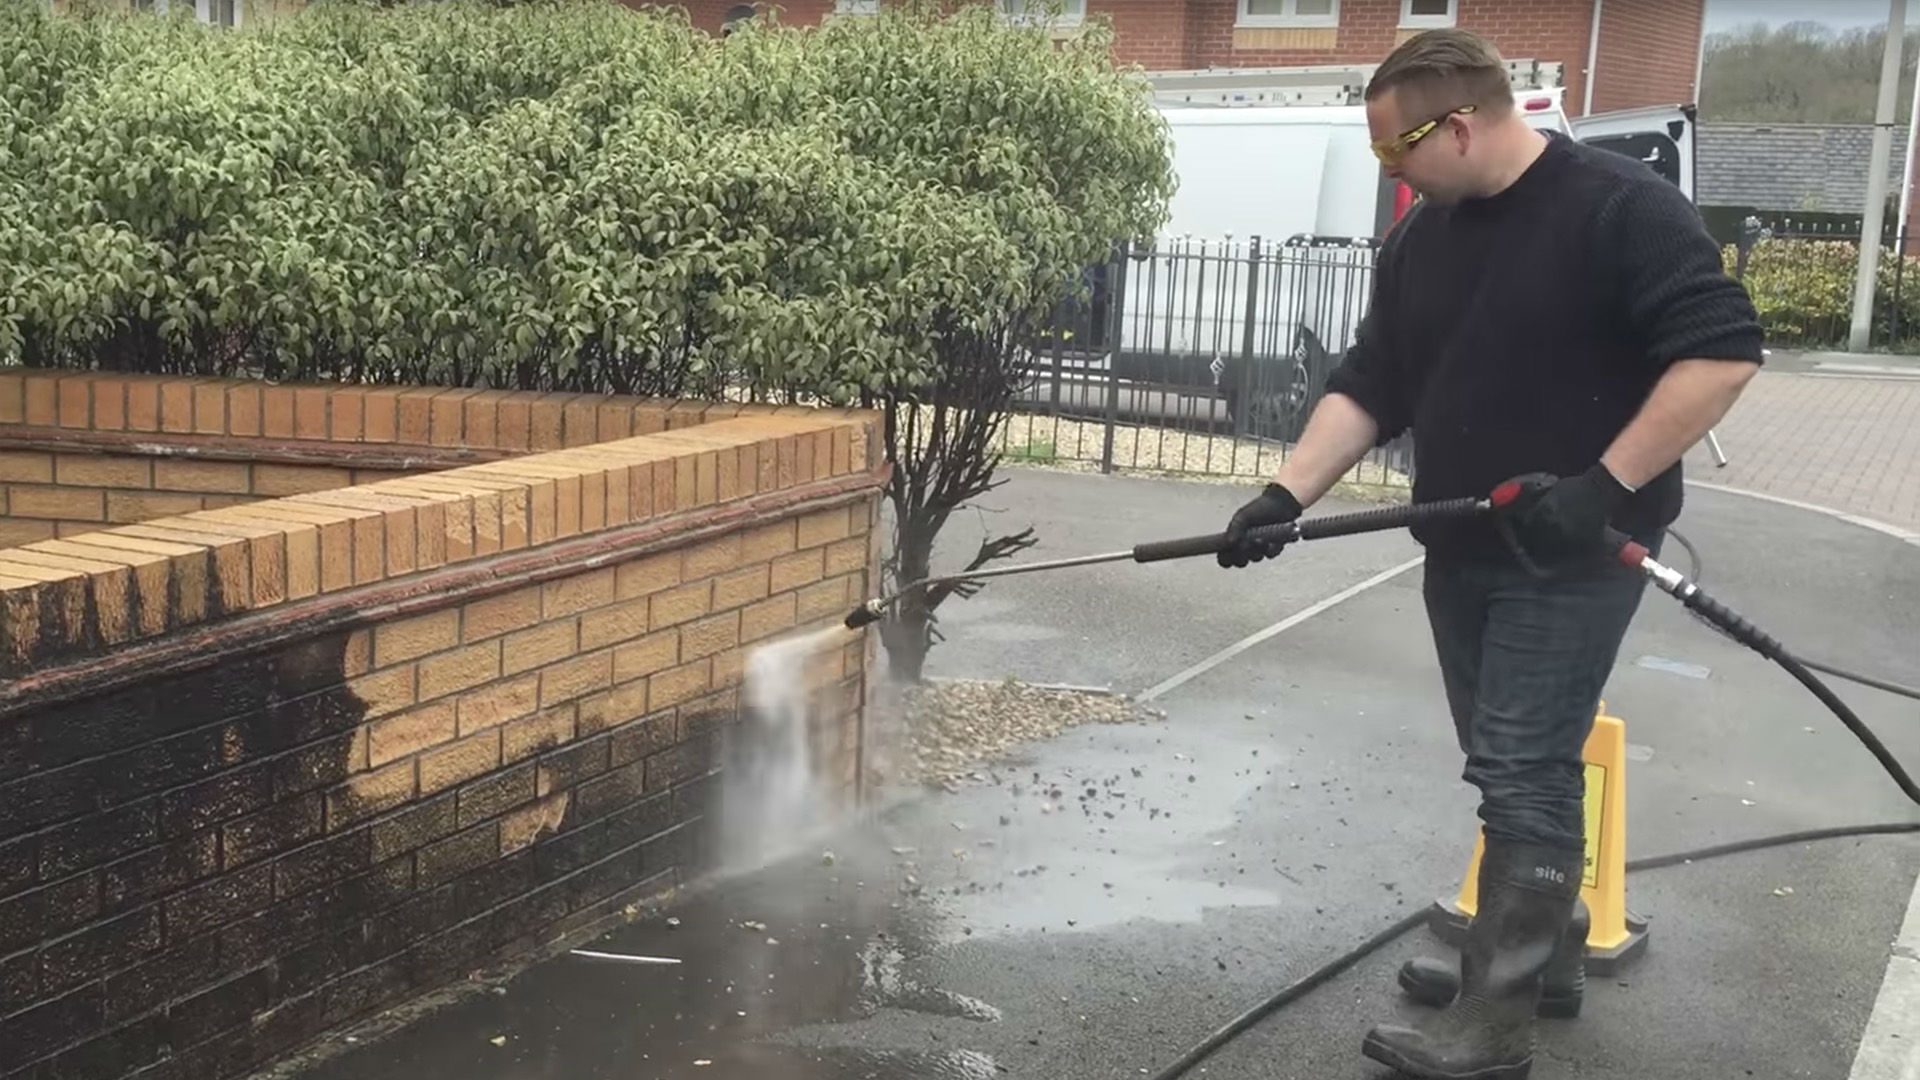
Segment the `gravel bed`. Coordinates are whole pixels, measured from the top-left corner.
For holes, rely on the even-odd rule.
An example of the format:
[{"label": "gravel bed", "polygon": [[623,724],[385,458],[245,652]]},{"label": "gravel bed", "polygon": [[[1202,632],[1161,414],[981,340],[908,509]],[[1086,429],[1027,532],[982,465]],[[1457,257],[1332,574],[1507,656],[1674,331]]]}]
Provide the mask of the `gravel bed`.
[{"label": "gravel bed", "polygon": [[1046,739],[1083,724],[1149,722],[1165,718],[1164,712],[1136,702],[1123,695],[1085,689],[1037,686],[1010,679],[999,681],[931,680],[919,685],[894,689],[897,715],[904,717],[904,728],[890,782],[953,789],[970,780],[986,780],[988,769],[1021,744]]}]

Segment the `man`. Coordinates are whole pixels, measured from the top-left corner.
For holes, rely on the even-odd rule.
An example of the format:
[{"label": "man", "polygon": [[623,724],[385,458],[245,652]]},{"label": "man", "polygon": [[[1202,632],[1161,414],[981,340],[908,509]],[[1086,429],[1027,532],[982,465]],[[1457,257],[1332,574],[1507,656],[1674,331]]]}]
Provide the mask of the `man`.
[{"label": "man", "polygon": [[1717,248],[1685,195],[1638,161],[1532,129],[1515,108],[1503,61],[1485,41],[1460,30],[1434,30],[1407,41],[1379,66],[1366,92],[1370,134],[1386,172],[1423,196],[1381,248],[1370,311],[1296,448],[1264,491],[1232,516],[1222,566],[1244,566],[1279,553],[1245,538],[1249,528],[1294,520],[1372,448],[1410,429],[1415,439],[1416,501],[1486,495],[1504,479],[1540,471],[1561,479],[1512,519],[1514,541],[1532,557],[1530,569],[1487,519],[1415,530],[1426,551],[1424,598],[1468,780],[1479,788],[1486,846],[1456,994],[1450,971],[1414,964],[1401,980],[1434,1003],[1453,1002],[1413,1027],[1377,1026],[1365,1037],[1364,1054],[1418,1078],[1524,1078],[1530,1070],[1535,1009],[1577,1010],[1586,919],[1574,917],[1583,873],[1582,752],[1603,687],[1642,592],[1642,577],[1605,556],[1608,523],[1656,550],[1683,501],[1679,458],[1723,416],[1760,365],[1762,334],[1746,292],[1723,272]]}]

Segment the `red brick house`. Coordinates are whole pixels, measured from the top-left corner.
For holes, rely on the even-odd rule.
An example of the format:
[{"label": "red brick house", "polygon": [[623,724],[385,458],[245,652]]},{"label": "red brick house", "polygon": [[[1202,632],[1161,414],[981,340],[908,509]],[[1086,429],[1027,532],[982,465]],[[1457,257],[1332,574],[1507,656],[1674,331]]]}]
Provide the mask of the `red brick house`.
[{"label": "red brick house", "polygon": [[[1487,35],[1509,59],[1529,59],[1564,65],[1567,112],[1574,115],[1651,105],[1693,102],[1697,88],[1705,0],[1061,0],[1060,33],[1089,16],[1110,19],[1116,35],[1115,58],[1155,70],[1373,63],[1408,36],[1431,27],[1456,25]],[[836,13],[855,17],[889,0],[678,0],[698,25],[717,33],[728,19],[752,10],[779,7],[782,22],[811,24]],[[980,0],[997,3],[1011,15],[1048,7],[1037,0]]]}]

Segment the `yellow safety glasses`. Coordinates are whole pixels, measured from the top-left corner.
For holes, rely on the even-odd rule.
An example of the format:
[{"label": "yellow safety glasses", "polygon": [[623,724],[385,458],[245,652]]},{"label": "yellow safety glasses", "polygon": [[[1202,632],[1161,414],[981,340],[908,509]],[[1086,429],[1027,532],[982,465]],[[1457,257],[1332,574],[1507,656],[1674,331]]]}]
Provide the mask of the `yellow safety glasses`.
[{"label": "yellow safety glasses", "polygon": [[1396,167],[1420,141],[1432,133],[1443,122],[1454,113],[1469,114],[1475,111],[1476,105],[1468,104],[1447,111],[1395,137],[1370,143],[1376,157],[1385,167]]}]

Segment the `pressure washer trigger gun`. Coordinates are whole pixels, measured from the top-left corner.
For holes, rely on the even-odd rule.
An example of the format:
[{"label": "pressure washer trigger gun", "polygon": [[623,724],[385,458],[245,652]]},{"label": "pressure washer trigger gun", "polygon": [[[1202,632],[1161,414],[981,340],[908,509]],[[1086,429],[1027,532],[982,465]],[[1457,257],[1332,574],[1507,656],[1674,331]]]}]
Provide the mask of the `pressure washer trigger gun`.
[{"label": "pressure washer trigger gun", "polygon": [[1502,483],[1489,494],[1489,502],[1493,510],[1493,524],[1524,570],[1534,578],[1545,579],[1553,576],[1537,564],[1520,543],[1513,526],[1513,520],[1525,513],[1558,482],[1558,477],[1544,471],[1519,475]]}]

